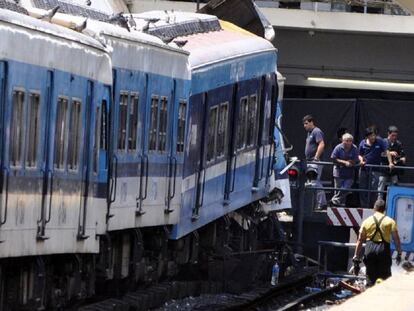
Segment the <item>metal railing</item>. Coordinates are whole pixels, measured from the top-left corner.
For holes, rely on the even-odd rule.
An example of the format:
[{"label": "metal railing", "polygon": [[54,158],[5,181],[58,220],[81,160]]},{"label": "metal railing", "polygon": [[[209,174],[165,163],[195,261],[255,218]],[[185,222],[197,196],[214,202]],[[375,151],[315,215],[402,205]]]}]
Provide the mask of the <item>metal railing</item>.
[{"label": "metal railing", "polygon": [[[295,158],[288,166],[292,168],[294,166],[300,170],[297,179],[297,183],[294,189],[296,189],[298,194],[295,214],[296,220],[296,241],[300,246],[302,243],[303,227],[303,223],[305,216],[305,210],[309,210],[309,206],[305,206],[305,194],[312,190],[315,194],[317,190],[327,191],[343,191],[349,193],[378,193],[386,193],[386,191],[379,191],[378,188],[374,189],[348,188],[347,189],[328,186],[329,187],[317,187],[312,184],[306,184],[307,179],[306,176],[306,169],[308,164],[313,164],[331,167],[338,164],[333,162],[317,161],[306,161]],[[374,169],[383,171],[390,168],[388,166],[382,165],[371,165],[367,164],[363,166],[368,172],[368,180],[367,184],[371,185],[371,174]],[[404,171],[413,171],[414,167],[410,166],[395,166],[394,169],[398,169]],[[314,212],[316,204],[316,198],[313,198],[311,209]],[[297,246],[297,250],[300,254],[303,247]],[[353,168],[356,170],[362,166],[359,165],[354,165]],[[367,201],[371,201],[370,197]],[[357,177],[353,180],[356,181]]]},{"label": "metal railing", "polygon": [[[366,170],[368,178],[367,183],[370,186],[372,181],[373,176],[372,172],[379,172],[383,174],[391,173],[389,166],[385,165],[378,165],[366,164],[364,165],[356,164],[348,168],[352,168],[355,170],[363,168]],[[310,190],[341,191],[362,193],[381,193],[385,194],[387,191],[383,190],[383,191],[377,189],[351,188],[347,189],[343,188],[330,187],[326,187],[306,186],[305,184],[304,190]],[[305,172],[306,170],[307,164],[319,165],[326,166],[334,166],[339,164],[334,162],[318,161],[304,161],[305,165],[304,166]],[[414,170],[414,166],[394,166],[393,170],[407,171]]]},{"label": "metal railing", "polygon": [[299,9],[312,10],[316,12],[320,11],[345,12],[372,13],[392,15],[409,15],[401,6],[392,1],[382,0],[257,0],[256,3],[259,7],[278,8],[295,8]]}]

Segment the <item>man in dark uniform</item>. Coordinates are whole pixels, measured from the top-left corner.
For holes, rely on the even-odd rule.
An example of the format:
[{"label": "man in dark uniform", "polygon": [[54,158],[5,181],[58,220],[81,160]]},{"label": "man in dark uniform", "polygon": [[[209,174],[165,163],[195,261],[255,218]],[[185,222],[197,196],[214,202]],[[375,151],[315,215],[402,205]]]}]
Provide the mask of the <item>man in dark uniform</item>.
[{"label": "man in dark uniform", "polygon": [[396,224],[393,219],[385,215],[385,202],[382,200],[377,200],[374,205],[374,214],[363,221],[360,228],[358,240],[356,246],[355,253],[353,258],[354,262],[359,262],[360,255],[363,243],[366,241],[364,260],[366,267],[367,282],[368,286],[374,285],[377,279],[381,279],[384,280],[390,276],[391,276],[391,270],[392,260],[390,246],[392,235],[398,255],[396,260],[398,265],[401,260],[401,252],[400,241]]},{"label": "man in dark uniform", "polygon": [[[393,164],[396,166],[401,166],[405,165],[406,161],[406,156],[402,144],[398,139],[398,128],[395,126],[388,126],[388,136],[383,140],[386,142],[387,148],[391,156]],[[394,185],[398,184],[400,171],[398,169],[394,169],[390,170],[386,169],[386,170],[382,172],[379,178],[378,191],[385,191],[386,185],[390,183]],[[386,155],[382,156],[381,164],[385,166],[389,166],[389,161]],[[378,198],[382,198],[384,197],[383,193],[378,193]]]},{"label": "man in dark uniform", "polygon": [[[366,164],[371,165],[381,165],[381,156],[384,152],[391,161],[391,156],[388,150],[385,142],[382,138],[378,137],[375,128],[370,127],[365,130],[365,138],[359,145],[359,159],[361,167],[359,174],[359,188],[362,190],[377,190],[379,181],[380,169],[376,168],[365,167]],[[371,201],[374,197],[371,193],[362,191],[360,194],[361,208],[368,208],[372,205]],[[394,165],[390,160],[389,169],[392,170]]]},{"label": "man in dark uniform", "polygon": [[[316,162],[320,161],[320,160],[325,148],[324,134],[321,129],[316,126],[314,119],[312,115],[307,115],[303,117],[303,124],[304,128],[307,133],[306,143],[305,148],[305,156],[307,161],[312,161]],[[322,190],[317,190],[316,198],[317,204],[317,209],[321,209],[326,208],[327,204],[325,192]],[[315,187],[324,187],[320,181],[322,173],[323,165],[316,165],[317,175],[315,182]],[[316,166],[311,164],[310,166]]]}]

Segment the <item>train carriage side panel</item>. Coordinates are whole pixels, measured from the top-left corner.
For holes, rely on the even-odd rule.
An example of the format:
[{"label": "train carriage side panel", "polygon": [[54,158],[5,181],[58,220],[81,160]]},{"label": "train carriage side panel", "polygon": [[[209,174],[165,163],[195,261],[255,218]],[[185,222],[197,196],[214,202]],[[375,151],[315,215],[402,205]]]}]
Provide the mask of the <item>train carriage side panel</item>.
[{"label": "train carriage side panel", "polygon": [[[179,224],[173,228],[172,238],[178,238],[230,212],[266,195],[264,182],[252,192],[254,175],[256,163],[256,151],[257,145],[256,136],[253,135],[254,144],[251,149],[247,149],[236,155],[242,159],[237,163],[227,149],[226,154],[213,165],[209,166],[207,160],[212,155],[217,156],[217,144],[220,139],[220,121],[226,118],[226,148],[230,148],[228,142],[236,140],[236,131],[230,127],[228,113],[236,113],[242,97],[251,96],[257,96],[255,109],[259,109],[261,78],[274,69],[276,64],[276,55],[274,51],[269,51],[224,61],[194,69],[192,79],[192,95],[190,103],[189,130],[188,139],[189,153],[186,152],[183,194],[183,205]],[[230,171],[230,195],[225,199],[226,176]],[[238,82],[243,88],[238,99],[233,93]],[[228,110],[220,110],[220,105],[228,101],[230,105]],[[264,163],[269,156],[268,152],[264,157]]]},{"label": "train carriage side panel", "polygon": [[129,71],[124,69],[114,69],[115,84],[112,111],[111,139],[112,143],[111,151],[112,175],[114,180],[112,185],[114,188],[111,198],[111,206],[109,223],[111,227],[115,222],[119,222],[116,229],[132,227],[136,226],[134,217],[122,217],[118,212],[125,213],[130,211],[131,215],[135,213],[137,193],[140,191],[140,177],[142,166],[142,147],[144,138],[144,118],[146,106],[146,92],[147,78],[145,74],[133,71]]},{"label": "train carriage side panel", "polygon": [[[182,175],[183,143],[177,144],[179,123],[182,129],[186,110],[189,95],[189,78],[188,53],[166,46],[160,39],[140,33],[129,33],[124,29],[103,23],[91,22],[91,28],[100,31],[113,48],[112,58],[115,74],[112,136],[111,167],[112,171],[111,178],[114,190],[111,196],[109,215],[108,231],[171,224],[178,223],[180,201],[180,191]],[[138,104],[137,115],[132,114],[133,101]],[[134,150],[127,150],[133,138]],[[181,123],[177,120],[181,114]]]},{"label": "train carriage side panel", "polygon": [[[0,229],[0,235],[3,242],[0,257],[6,257],[63,253],[98,252],[99,244],[95,236],[97,228],[97,220],[104,221],[105,207],[97,210],[88,191],[90,178],[86,178],[90,162],[86,160],[81,151],[80,145],[82,140],[88,145],[92,146],[92,131],[87,135],[80,122],[93,119],[92,98],[100,98],[102,94],[94,93],[93,85],[111,85],[110,61],[108,56],[96,42],[84,36],[8,11],[0,10],[0,48],[3,62],[7,63],[6,101],[4,102],[5,132],[3,138],[6,147],[2,155],[3,182],[2,187],[2,207],[3,223]],[[57,127],[61,129],[60,136],[64,144],[53,135]],[[60,117],[61,124],[56,123],[57,108],[62,107]],[[80,232],[91,237],[83,240],[78,238]],[[75,135],[69,136],[69,128],[76,128]],[[70,147],[70,157],[63,151]],[[59,167],[55,167],[54,161],[59,159]],[[23,45],[30,41],[30,50]]]}]

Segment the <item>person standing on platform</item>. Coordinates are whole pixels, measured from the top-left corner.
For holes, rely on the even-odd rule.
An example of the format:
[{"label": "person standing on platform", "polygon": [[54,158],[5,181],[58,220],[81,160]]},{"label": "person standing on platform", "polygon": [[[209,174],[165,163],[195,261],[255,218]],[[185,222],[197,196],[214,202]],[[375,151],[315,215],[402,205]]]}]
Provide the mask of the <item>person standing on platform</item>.
[{"label": "person standing on platform", "polygon": [[[388,126],[388,135],[385,141],[392,159],[392,163],[397,166],[404,166],[406,162],[406,156],[402,144],[398,139],[398,128],[395,126]],[[381,191],[385,190],[387,184],[391,184],[394,185],[398,184],[400,171],[397,169],[382,171],[379,179],[378,190]],[[381,164],[388,167],[389,165],[388,157],[384,156],[382,158]],[[385,194],[381,193],[378,193],[378,198],[383,198]]]},{"label": "person standing on platform", "polygon": [[[373,165],[381,165],[381,154],[385,152],[389,161],[389,167],[391,171],[394,166],[391,160],[391,155],[387,148],[385,141],[381,138],[377,137],[376,130],[372,127],[370,127],[365,130],[365,138],[359,145],[359,159],[361,167],[359,174],[359,188],[362,190],[378,190],[378,185],[380,172],[380,168],[370,168],[365,166],[366,164]],[[368,208],[371,206],[371,198],[375,197],[369,192],[362,191],[360,194],[360,202],[362,208]]]},{"label": "person standing on platform", "polygon": [[377,200],[374,205],[374,214],[363,221],[361,225],[353,259],[354,263],[360,262],[360,255],[363,243],[366,241],[365,251],[363,261],[366,266],[367,284],[369,286],[374,285],[377,279],[385,279],[391,276],[391,272],[392,258],[390,246],[392,236],[397,252],[397,256],[396,261],[398,265],[401,261],[401,250],[400,241],[396,224],[393,219],[385,215],[385,202],[382,200]]},{"label": "person standing on platform", "polygon": [[[325,148],[324,135],[320,128],[316,127],[314,119],[312,115],[307,115],[303,117],[303,124],[304,128],[307,133],[306,143],[305,148],[305,156],[307,161],[312,161],[316,162],[320,161],[322,155]],[[323,190],[317,190],[316,201],[317,199],[317,209],[325,209],[327,205],[325,193]],[[320,181],[322,173],[323,167],[322,165],[317,165],[317,176],[315,182],[315,187],[322,187],[321,181]]]},{"label": "person standing on platform", "polygon": [[339,188],[344,190],[337,190],[331,200],[332,204],[336,206],[345,206],[345,198],[347,191],[344,191],[350,189],[353,183],[355,170],[354,166],[358,161],[358,151],[357,147],[353,143],[353,137],[350,133],[346,133],[342,135],[342,143],[338,144],[334,149],[331,155],[331,159],[336,163],[333,168],[334,186],[335,188]]}]

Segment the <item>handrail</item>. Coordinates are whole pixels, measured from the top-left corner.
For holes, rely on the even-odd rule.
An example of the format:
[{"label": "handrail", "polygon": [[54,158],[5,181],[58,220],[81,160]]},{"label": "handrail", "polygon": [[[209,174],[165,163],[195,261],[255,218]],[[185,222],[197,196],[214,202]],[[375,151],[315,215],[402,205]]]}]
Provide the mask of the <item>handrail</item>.
[{"label": "handrail", "polygon": [[[368,0],[364,1],[358,0],[319,0],[313,4],[314,9],[318,13],[318,3],[331,4],[335,4],[351,6],[359,7],[364,8],[363,14],[367,14],[369,8],[377,8],[385,10],[386,8],[393,9],[392,15],[408,15],[401,6],[400,4],[393,2],[389,2],[378,0]],[[269,2],[263,1],[258,1],[257,4],[260,8],[275,8],[275,4],[269,4],[277,0],[273,0]],[[298,0],[284,0],[285,3],[294,2],[298,3]],[[344,8],[343,12],[348,12]],[[301,10],[309,10],[305,9],[301,8]],[[332,11],[332,6],[329,10]],[[307,3],[313,3],[308,1]],[[337,11],[338,9],[334,10]]]},{"label": "handrail", "polygon": [[[369,164],[361,165],[358,163],[350,167],[354,169],[361,168],[366,168],[369,174],[368,185],[363,187],[362,188],[361,184],[359,188],[348,188],[319,185],[316,184],[314,179],[309,180],[306,182],[302,178],[303,186],[297,186],[305,191],[343,191],[348,193],[352,193],[381,194],[385,194],[388,192],[385,190],[381,190],[377,186],[375,187],[370,186],[371,184],[370,179],[372,178],[370,172],[374,171],[379,172],[385,172],[386,170],[390,170],[388,165],[379,165]],[[321,161],[309,161],[303,160],[301,161],[295,158],[294,157],[292,163],[302,162],[300,166],[302,167],[304,174],[307,164],[327,166],[339,165],[335,162]],[[414,170],[414,166],[394,166],[394,168],[391,172],[395,170]]]},{"label": "handrail", "polygon": [[234,160],[232,176],[233,180],[232,179],[232,184],[231,188],[229,192],[230,193],[234,192],[235,186],[236,173],[237,165],[237,153],[234,153],[234,158],[233,156]]},{"label": "handrail", "polygon": [[273,162],[275,154],[275,146],[274,141],[271,145],[270,143],[269,157],[268,162],[268,166],[267,179],[271,177],[273,173]]},{"label": "handrail", "polygon": [[113,157],[114,161],[112,165],[112,169],[115,166],[114,174],[111,174],[111,179],[110,196],[110,203],[114,203],[116,199],[117,177],[118,179],[118,159],[116,155],[114,153]]},{"label": "handrail", "polygon": [[177,168],[177,159],[174,155],[172,158],[172,159],[174,162],[174,168],[173,179],[174,177],[173,182],[173,189],[172,196],[169,198],[172,199],[175,197],[176,191],[176,184]]},{"label": "handrail", "polygon": [[[3,169],[5,173],[6,179],[5,193],[4,208],[4,218],[1,219],[0,224],[0,225],[4,225],[7,221],[8,209],[8,196],[9,178],[9,174],[10,172],[8,168],[4,167]],[[3,204],[3,198],[1,198],[1,204]],[[4,183],[3,184],[4,186]]]},{"label": "handrail", "polygon": [[145,195],[142,197],[142,201],[146,199],[147,198],[148,190],[148,177],[149,173],[148,168],[149,170],[149,162],[148,155],[146,154],[144,154],[145,164],[145,192],[144,190]]},{"label": "handrail", "polygon": [[[387,165],[377,165],[369,164],[361,165],[358,163],[353,165],[349,168],[367,167],[368,168],[389,168],[389,166]],[[325,161],[306,161],[306,164],[312,164],[329,166],[338,165],[338,163]],[[414,170],[414,166],[394,166],[394,169],[413,170]],[[296,162],[300,162],[300,160],[296,160]]]},{"label": "handrail", "polygon": [[142,159],[142,155],[140,154],[138,154],[138,161],[139,159],[138,163],[140,163],[138,175],[140,178],[140,180],[138,184],[138,196],[136,198],[137,200],[141,199],[142,191],[141,187],[142,187],[141,177],[142,169],[142,164],[143,160]]},{"label": "handrail", "polygon": [[50,188],[49,201],[49,207],[48,216],[45,220],[45,224],[49,223],[51,219],[52,202],[53,190],[53,183],[54,177],[53,170],[49,169],[48,172],[48,178],[50,182],[48,188]]},{"label": "handrail", "polygon": [[200,205],[201,207],[204,203],[204,201],[205,187],[206,173],[206,169],[204,169],[203,172],[203,182],[202,182],[203,184],[201,196],[201,200]]},{"label": "handrail", "polygon": [[257,184],[260,180],[262,180],[264,176],[263,168],[264,169],[265,150],[266,145],[262,145],[261,148],[262,146],[262,151],[260,165],[260,176],[257,180]]},{"label": "handrail", "polygon": [[339,191],[355,192],[374,193],[387,193],[387,191],[374,189],[367,189],[349,188],[349,189],[330,187],[323,187],[309,186],[305,186],[304,190],[320,190]]},{"label": "handrail", "polygon": [[138,157],[140,165],[139,174],[138,192],[138,196],[136,198],[136,214],[138,215],[142,215],[144,214],[142,210],[142,187],[143,183],[142,181],[143,177],[144,163],[144,159],[143,155],[139,154]]},{"label": "handrail", "polygon": [[173,162],[176,164],[176,159],[173,155],[168,155],[167,158],[168,162],[167,179],[166,177],[167,189],[166,197],[165,204],[166,202],[166,207],[164,211],[167,215],[168,214],[174,211],[170,209],[171,201],[175,195],[175,184],[173,187],[174,187],[174,192],[172,195],[171,192],[171,187],[172,189],[171,183],[171,179],[174,178],[174,185],[175,183],[176,169],[176,165],[174,170],[173,166]]}]

